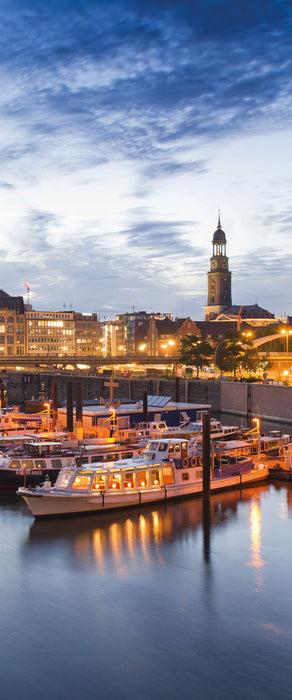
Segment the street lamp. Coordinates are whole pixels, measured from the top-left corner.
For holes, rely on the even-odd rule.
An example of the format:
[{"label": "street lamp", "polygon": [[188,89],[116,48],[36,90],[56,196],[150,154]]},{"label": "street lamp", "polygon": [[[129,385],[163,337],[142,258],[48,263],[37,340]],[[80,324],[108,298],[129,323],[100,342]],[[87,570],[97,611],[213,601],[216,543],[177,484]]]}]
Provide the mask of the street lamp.
[{"label": "street lamp", "polygon": [[287,354],[289,350],[289,335],[291,335],[292,334],[292,330],[281,329],[281,334],[286,337],[286,350]]},{"label": "street lamp", "polygon": [[254,418],[251,420],[256,423],[256,427],[257,441],[257,461],[259,467],[260,455],[260,419],[258,418]]}]

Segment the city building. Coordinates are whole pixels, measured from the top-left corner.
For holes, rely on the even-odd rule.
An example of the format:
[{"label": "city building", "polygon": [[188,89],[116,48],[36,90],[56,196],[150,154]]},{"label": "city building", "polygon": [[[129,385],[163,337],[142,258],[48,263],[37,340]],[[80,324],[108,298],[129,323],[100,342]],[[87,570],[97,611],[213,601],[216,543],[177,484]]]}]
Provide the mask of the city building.
[{"label": "city building", "polygon": [[0,355],[24,355],[26,347],[26,325],[24,303],[22,297],[12,297],[4,291],[0,289]]},{"label": "city building", "polygon": [[102,354],[101,331],[101,325],[96,313],[81,313],[73,312],[73,319],[75,323],[75,354],[82,356],[99,356]]},{"label": "city building", "polygon": [[34,311],[26,311],[27,327],[27,354],[35,356],[54,355],[75,355],[75,323],[73,311],[52,312],[46,311]]},{"label": "city building", "polygon": [[72,311],[53,312],[32,310],[26,312],[27,334],[27,355],[57,355],[61,356],[68,355],[86,356],[101,355],[100,328],[100,323],[96,314],[85,314]]}]

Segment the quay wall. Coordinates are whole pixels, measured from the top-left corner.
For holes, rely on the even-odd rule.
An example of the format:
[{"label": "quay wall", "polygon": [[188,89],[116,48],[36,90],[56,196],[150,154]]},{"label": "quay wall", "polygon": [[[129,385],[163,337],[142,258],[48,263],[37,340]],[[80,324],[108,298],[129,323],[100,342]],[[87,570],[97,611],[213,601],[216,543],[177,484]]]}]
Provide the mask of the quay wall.
[{"label": "quay wall", "polygon": [[[292,387],[251,383],[215,380],[139,378],[123,378],[119,377],[115,379],[114,398],[123,400],[142,401],[144,392],[150,395],[170,396],[174,401],[211,404],[213,412],[222,412],[247,417],[259,416],[264,419],[282,422],[292,422]],[[102,375],[97,376],[33,373],[8,372],[1,380],[6,390],[6,401],[8,405],[19,404],[23,410],[26,401],[37,400],[45,401],[53,398],[53,385],[56,381],[58,402],[66,402],[68,382],[72,382],[73,390],[73,398],[76,399],[76,391],[77,383],[82,383],[82,398],[84,405],[95,400],[99,401],[101,397],[109,400],[108,376]]]}]

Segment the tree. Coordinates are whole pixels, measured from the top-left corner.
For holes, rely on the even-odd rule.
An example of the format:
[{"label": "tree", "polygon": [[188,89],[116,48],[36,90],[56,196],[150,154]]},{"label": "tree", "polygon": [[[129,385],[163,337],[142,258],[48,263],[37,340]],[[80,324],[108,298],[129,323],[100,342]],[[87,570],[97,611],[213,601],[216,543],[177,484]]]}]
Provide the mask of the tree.
[{"label": "tree", "polygon": [[234,376],[236,376],[236,371],[240,365],[244,355],[244,350],[242,346],[242,342],[238,340],[234,339],[229,339],[227,338],[222,341],[220,341],[215,350],[214,360],[214,364],[223,372],[233,372]]},{"label": "tree", "polygon": [[207,340],[203,339],[198,336],[193,334],[189,334],[181,341],[180,350],[180,358],[182,363],[190,367],[196,367],[197,373],[197,377],[198,379],[200,369],[204,366],[210,366],[214,353],[212,346]]},{"label": "tree", "polygon": [[242,336],[238,331],[233,331],[216,346],[214,358],[214,362],[222,372],[233,372],[234,376],[236,376],[236,370],[242,367],[246,369],[250,372],[257,369],[260,363],[260,360],[257,349],[253,347],[252,341],[245,337],[244,340]]}]

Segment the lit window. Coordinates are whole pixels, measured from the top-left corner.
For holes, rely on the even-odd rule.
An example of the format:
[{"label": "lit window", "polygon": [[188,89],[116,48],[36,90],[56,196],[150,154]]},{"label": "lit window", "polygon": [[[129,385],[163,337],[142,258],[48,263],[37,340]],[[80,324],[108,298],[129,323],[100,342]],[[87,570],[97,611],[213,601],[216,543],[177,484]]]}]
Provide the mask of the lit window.
[{"label": "lit window", "polygon": [[72,485],[72,489],[81,490],[87,490],[89,486],[91,479],[91,474],[86,474],[78,473],[77,471],[77,474],[74,480]]},{"label": "lit window", "polygon": [[107,481],[107,473],[103,473],[101,474],[96,474],[94,478],[92,486],[92,490],[104,490],[106,489]]}]

